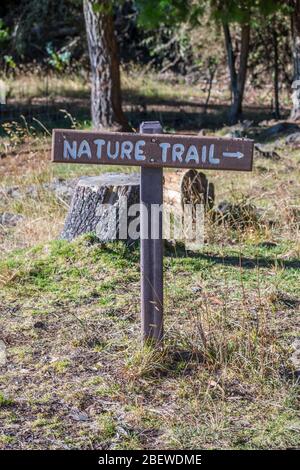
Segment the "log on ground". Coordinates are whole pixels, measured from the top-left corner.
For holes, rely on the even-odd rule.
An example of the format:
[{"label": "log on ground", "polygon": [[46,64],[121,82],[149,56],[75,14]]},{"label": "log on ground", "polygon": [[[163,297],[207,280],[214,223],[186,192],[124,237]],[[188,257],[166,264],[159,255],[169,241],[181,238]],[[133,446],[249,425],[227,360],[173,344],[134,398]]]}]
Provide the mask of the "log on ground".
[{"label": "log on ground", "polygon": [[214,185],[208,181],[204,173],[192,169],[187,171],[178,169],[180,170],[165,172],[164,177],[164,204],[170,209],[176,210],[180,213],[182,211],[184,204],[191,204],[194,206],[197,204],[203,204],[205,210],[213,208],[215,195],[214,190]]}]

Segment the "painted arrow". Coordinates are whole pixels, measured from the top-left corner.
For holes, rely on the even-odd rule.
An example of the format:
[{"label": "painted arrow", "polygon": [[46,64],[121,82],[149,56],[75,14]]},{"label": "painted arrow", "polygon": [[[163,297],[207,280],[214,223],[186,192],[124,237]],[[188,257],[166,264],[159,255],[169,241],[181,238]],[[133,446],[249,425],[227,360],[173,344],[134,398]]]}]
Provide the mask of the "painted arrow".
[{"label": "painted arrow", "polygon": [[223,156],[226,157],[235,158],[240,159],[244,157],[244,154],[240,152],[223,152]]}]

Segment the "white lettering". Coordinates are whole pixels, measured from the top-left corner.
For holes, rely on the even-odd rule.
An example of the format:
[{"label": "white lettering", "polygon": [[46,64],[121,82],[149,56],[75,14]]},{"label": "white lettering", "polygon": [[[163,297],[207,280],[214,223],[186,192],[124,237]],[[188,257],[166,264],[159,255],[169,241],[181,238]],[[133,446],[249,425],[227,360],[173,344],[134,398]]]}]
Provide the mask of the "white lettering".
[{"label": "white lettering", "polygon": [[69,160],[70,158],[70,157],[75,160],[76,160],[77,150],[77,142],[75,141],[72,142],[72,147],[70,144],[67,140],[64,140],[64,147],[63,154],[63,158]]},{"label": "white lettering", "polygon": [[91,158],[91,151],[89,143],[85,140],[84,140],[80,143],[77,156],[79,157],[77,158],[81,158],[83,156],[81,155],[86,155],[90,160]]},{"label": "white lettering", "polygon": [[120,144],[119,143],[117,140],[115,143],[115,150],[116,151],[112,152],[112,142],[110,141],[108,141],[107,146],[107,157],[111,159],[116,159],[118,157]]},{"label": "white lettering", "polygon": [[96,144],[97,149],[96,151],[97,159],[101,159],[102,155],[102,148],[105,143],[106,142],[102,139],[97,139],[95,140],[94,141],[95,146]]},{"label": "white lettering", "polygon": [[209,153],[209,162],[212,164],[216,164],[216,165],[220,163],[220,159],[218,158],[214,158],[214,151],[215,147],[213,143],[211,146],[210,144]]},{"label": "white lettering", "polygon": [[159,145],[162,150],[162,158],[161,156],[162,162],[166,162],[167,160],[167,152],[171,145],[168,143],[163,143],[159,144]]},{"label": "white lettering", "polygon": [[126,156],[129,159],[131,159],[131,153],[133,149],[133,143],[129,141],[123,141],[121,147],[121,157],[123,160]]},{"label": "white lettering", "polygon": [[140,148],[143,146],[145,146],[145,142],[144,140],[140,140],[136,142],[135,147],[135,160],[140,161],[144,161],[146,158],[144,154],[142,149]]},{"label": "white lettering", "polygon": [[202,163],[205,163],[207,158],[207,148],[208,147],[204,146],[202,148]]},{"label": "white lettering", "polygon": [[192,145],[188,149],[186,157],[186,160],[187,164],[190,160],[193,160],[197,163],[199,163],[199,155],[196,146]]},{"label": "white lettering", "polygon": [[183,144],[175,144],[172,149],[172,161],[175,162],[177,158],[181,163],[182,161],[182,156],[184,152],[185,149]]}]

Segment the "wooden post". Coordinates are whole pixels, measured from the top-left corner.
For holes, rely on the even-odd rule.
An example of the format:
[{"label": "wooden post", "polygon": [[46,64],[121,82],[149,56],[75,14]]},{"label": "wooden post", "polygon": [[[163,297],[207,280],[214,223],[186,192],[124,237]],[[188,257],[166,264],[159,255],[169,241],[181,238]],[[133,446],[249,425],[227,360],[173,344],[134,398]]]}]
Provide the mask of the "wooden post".
[{"label": "wooden post", "polygon": [[[162,207],[163,201],[163,168],[151,168],[141,167],[141,185],[140,192],[141,212],[140,216],[141,230],[141,311],[142,337],[144,342],[150,342],[156,344],[161,344],[163,336],[163,251],[162,228],[162,211],[153,215],[153,204]],[[140,126],[140,133],[147,134],[162,134],[163,130],[159,121],[152,122],[143,122]]]},{"label": "wooden post", "polygon": [[162,128],[160,122],[145,122],[140,125],[140,134],[109,132],[85,131],[78,131],[66,129],[58,129],[53,131],[53,144],[52,157],[54,162],[65,163],[137,166],[141,166],[140,207],[141,241],[141,308],[143,341],[149,341],[157,345],[161,344],[163,337],[163,250],[162,227],[163,179],[163,167],[175,168],[247,171],[252,171],[254,141],[246,139],[224,139],[217,137],[207,137],[167,134],[162,134]]}]

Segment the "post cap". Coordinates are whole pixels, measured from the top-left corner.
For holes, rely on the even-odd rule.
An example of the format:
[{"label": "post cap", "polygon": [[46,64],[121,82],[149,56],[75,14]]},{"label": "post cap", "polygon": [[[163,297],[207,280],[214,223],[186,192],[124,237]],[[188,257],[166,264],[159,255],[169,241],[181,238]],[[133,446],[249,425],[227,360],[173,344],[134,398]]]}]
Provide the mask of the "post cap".
[{"label": "post cap", "polygon": [[140,124],[139,131],[140,133],[155,134],[159,134],[163,133],[163,129],[161,124],[160,121],[145,121]]}]

